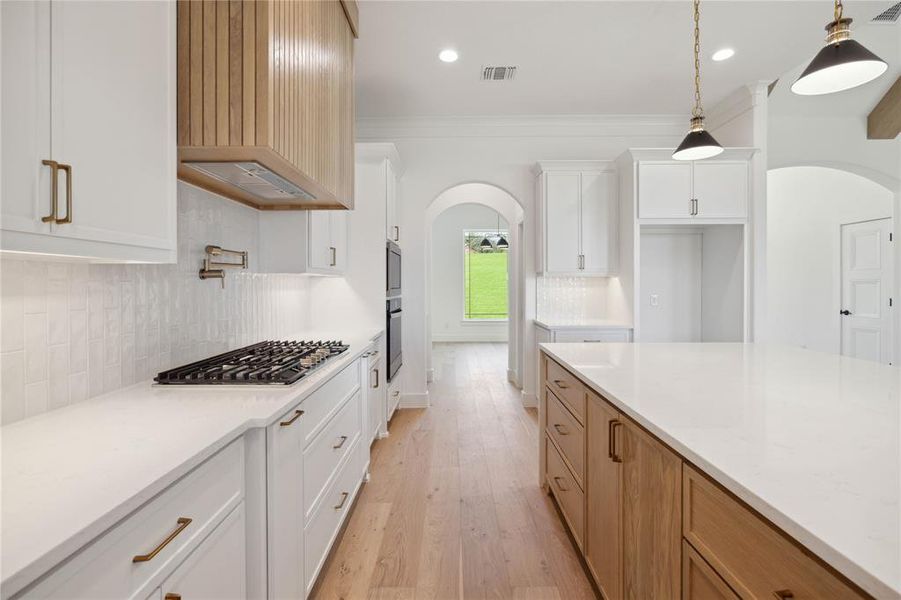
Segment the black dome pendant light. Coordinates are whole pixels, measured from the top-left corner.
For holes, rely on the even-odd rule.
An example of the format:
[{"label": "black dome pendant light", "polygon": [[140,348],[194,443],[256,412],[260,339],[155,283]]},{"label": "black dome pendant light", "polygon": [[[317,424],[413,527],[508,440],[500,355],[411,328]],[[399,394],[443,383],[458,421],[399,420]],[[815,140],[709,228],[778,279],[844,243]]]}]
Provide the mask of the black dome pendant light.
[{"label": "black dome pendant light", "polygon": [[694,61],[695,77],[694,81],[695,93],[695,102],[692,112],[689,132],[671,157],[676,160],[699,160],[715,156],[724,151],[722,147],[705,128],[703,110],[701,105],[700,78],[700,40],[699,21],[700,13],[699,8],[700,0],[694,0]]},{"label": "black dome pendant light", "polygon": [[492,248],[492,245],[490,241],[487,237],[485,237],[481,240],[480,245],[480,251],[484,251]]},{"label": "black dome pendant light", "polygon": [[496,248],[501,249],[509,249],[509,244],[505,238],[500,234],[499,227],[499,212],[497,218],[497,228],[498,240],[496,244]]},{"label": "black dome pendant light", "polygon": [[820,50],[800,76],[791,86],[792,93],[803,95],[820,95],[833,93],[857,87],[877,78],[887,71],[888,65],[858,42],[850,38],[850,26],[852,19],[842,17],[843,7],[841,0],[835,0],[834,20],[826,25],[826,45]]}]

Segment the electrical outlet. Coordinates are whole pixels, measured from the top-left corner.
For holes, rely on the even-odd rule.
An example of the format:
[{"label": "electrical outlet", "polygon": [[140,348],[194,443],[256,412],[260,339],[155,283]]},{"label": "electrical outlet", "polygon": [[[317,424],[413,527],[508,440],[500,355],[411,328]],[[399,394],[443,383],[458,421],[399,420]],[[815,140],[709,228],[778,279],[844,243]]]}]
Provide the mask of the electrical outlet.
[{"label": "electrical outlet", "polygon": [[659,298],[657,294],[651,294],[649,298],[650,306],[653,307],[659,307]]}]

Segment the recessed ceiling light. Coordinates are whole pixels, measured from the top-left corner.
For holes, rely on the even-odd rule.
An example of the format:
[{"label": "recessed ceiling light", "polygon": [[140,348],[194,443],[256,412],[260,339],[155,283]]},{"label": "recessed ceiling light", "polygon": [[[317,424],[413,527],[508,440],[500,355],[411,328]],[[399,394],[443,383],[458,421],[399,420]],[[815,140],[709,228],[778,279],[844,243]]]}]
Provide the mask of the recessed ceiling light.
[{"label": "recessed ceiling light", "polygon": [[455,62],[458,58],[458,54],[455,50],[451,49],[443,49],[439,54],[439,59],[444,62],[449,63]]},{"label": "recessed ceiling light", "polygon": [[732,57],[736,52],[731,48],[724,48],[715,52],[712,56],[712,60],[717,61],[717,62],[726,60]]}]

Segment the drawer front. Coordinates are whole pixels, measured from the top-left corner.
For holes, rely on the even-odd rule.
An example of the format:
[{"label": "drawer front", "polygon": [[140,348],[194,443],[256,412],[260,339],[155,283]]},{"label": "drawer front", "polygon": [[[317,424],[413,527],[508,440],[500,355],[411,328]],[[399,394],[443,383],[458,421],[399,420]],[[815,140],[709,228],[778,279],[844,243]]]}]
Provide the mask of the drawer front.
[{"label": "drawer front", "polygon": [[862,598],[857,592],[808,555],[769,524],[753,513],[700,473],[685,465],[683,472],[683,532],[686,539],[731,587],[742,597],[772,598],[779,597],[777,593],[787,591],[797,600]]},{"label": "drawer front", "polygon": [[560,330],[555,332],[554,342],[568,342],[630,342],[630,335],[628,329],[605,329],[601,330],[593,329],[587,329],[583,330]]},{"label": "drawer front", "polygon": [[[242,438],[235,441],[158,495],[48,575],[22,596],[32,598],[110,598],[145,597],[170,572],[242,501],[244,493],[244,444]],[[133,557],[151,554],[158,549],[157,554],[135,563]]]},{"label": "drawer front", "polygon": [[580,423],[584,423],[585,405],[585,389],[582,383],[552,359],[548,358],[547,363],[547,385],[553,392],[570,410]]},{"label": "drawer front", "polygon": [[305,435],[304,442],[306,446],[315,438],[326,425],[331,417],[339,410],[345,400],[360,389],[361,371],[358,358],[334,376],[302,402],[301,408],[304,412],[303,424]]},{"label": "drawer front", "polygon": [[556,443],[571,468],[572,472],[580,487],[584,489],[584,429],[554,394],[549,391],[547,397],[547,433]]},{"label": "drawer front", "polygon": [[559,504],[573,535],[580,549],[583,547],[584,515],[584,494],[576,482],[550,438],[546,438],[547,450],[547,474],[548,484]]},{"label": "drawer front", "polygon": [[361,432],[361,394],[359,390],[341,409],[304,451],[304,515],[308,518],[342,460],[354,445]]},{"label": "drawer front", "polygon": [[683,539],[682,546],[682,600],[738,600],[740,599],[695,550]]},{"label": "drawer front", "polygon": [[360,441],[358,440],[350,447],[348,459],[341,467],[337,476],[325,492],[323,500],[317,507],[304,532],[304,578],[307,594],[310,591],[344,520],[348,515],[363,475],[362,454],[359,447]]}]

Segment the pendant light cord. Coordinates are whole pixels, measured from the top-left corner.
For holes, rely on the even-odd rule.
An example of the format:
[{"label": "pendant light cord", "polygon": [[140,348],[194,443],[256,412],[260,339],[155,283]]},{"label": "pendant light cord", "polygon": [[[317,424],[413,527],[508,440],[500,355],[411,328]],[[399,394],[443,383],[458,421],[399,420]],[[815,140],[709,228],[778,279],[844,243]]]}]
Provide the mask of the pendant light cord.
[{"label": "pendant light cord", "polygon": [[[700,52],[700,33],[699,24],[700,12],[699,8],[700,4],[700,0],[694,0],[694,56],[695,78],[694,82],[695,86],[695,104],[692,110],[692,116],[695,118],[702,118],[703,112],[701,105],[701,99],[700,62],[699,58]],[[840,4],[840,0],[837,0],[837,5]]]}]

